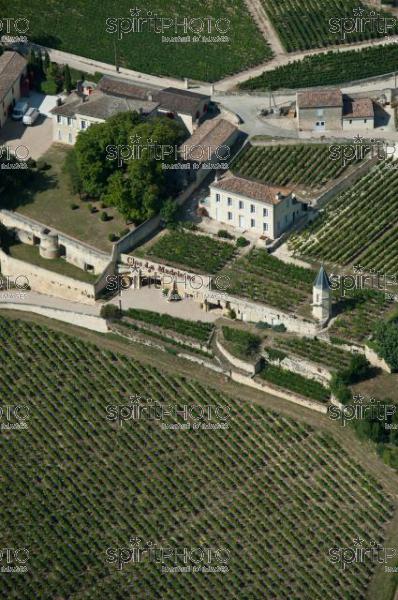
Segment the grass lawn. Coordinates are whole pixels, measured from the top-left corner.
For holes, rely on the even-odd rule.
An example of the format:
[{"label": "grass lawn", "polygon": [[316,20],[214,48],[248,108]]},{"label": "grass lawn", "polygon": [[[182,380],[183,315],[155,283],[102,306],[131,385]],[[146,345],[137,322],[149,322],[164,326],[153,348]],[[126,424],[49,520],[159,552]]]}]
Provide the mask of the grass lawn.
[{"label": "grass lawn", "polygon": [[[41,159],[51,165],[50,170],[35,172],[28,188],[19,193],[17,197],[11,193],[2,197],[2,205],[6,208],[13,209],[20,213],[74,237],[103,251],[111,252],[112,244],[107,238],[110,233],[118,233],[126,228],[125,221],[112,207],[104,209],[112,219],[105,222],[100,220],[101,209],[99,202],[90,201],[98,208],[98,212],[91,214],[86,203],[81,201],[78,196],[71,193],[69,189],[67,176],[62,172],[62,167],[69,148],[55,143]],[[75,210],[70,209],[71,202],[76,204],[80,207]]]},{"label": "grass lawn", "polygon": [[[272,51],[252,19],[243,0],[228,2],[221,0],[192,0],[188,3],[184,0],[176,0],[172,3],[162,0],[152,0],[151,4],[141,0],[132,4],[127,0],[100,2],[93,0],[73,0],[72,6],[68,0],[60,0],[45,3],[33,0],[28,4],[22,0],[15,0],[5,11],[8,18],[25,18],[29,20],[29,40],[50,47],[111,64],[115,64],[115,44],[118,62],[120,66],[155,75],[186,77],[207,81],[214,81],[262,62],[271,57]],[[199,18],[203,20],[193,22],[192,27],[197,31],[204,24],[204,32],[198,35],[200,41],[193,41],[196,32],[188,30],[185,34],[183,26],[177,25],[177,31],[172,27],[164,30],[164,34],[149,30],[148,26],[137,19],[147,19],[149,14],[168,20],[178,18],[178,24]],[[124,31],[130,24],[135,25],[135,30],[141,25],[141,30],[120,35],[110,32],[106,20],[111,19],[123,19]],[[163,37],[190,36],[190,41],[174,42],[161,41]],[[212,32],[208,33],[207,18],[213,18]],[[228,41],[209,41],[209,38],[217,38],[224,35]],[[136,8],[137,15],[136,19],[129,13]],[[161,23],[158,18],[155,24],[158,31]],[[214,23],[221,18],[218,31]]]},{"label": "grass lawn", "polygon": [[90,283],[94,283],[99,276],[84,271],[60,258],[54,259],[46,259],[40,256],[38,247],[19,243],[9,247],[9,252],[12,257],[46,269],[77,280]]}]

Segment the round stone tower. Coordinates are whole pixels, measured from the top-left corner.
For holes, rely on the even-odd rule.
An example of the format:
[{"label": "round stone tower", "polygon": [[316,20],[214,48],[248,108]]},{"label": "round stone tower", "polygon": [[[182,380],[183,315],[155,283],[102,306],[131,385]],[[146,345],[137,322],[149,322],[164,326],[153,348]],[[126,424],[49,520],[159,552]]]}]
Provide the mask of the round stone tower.
[{"label": "round stone tower", "polygon": [[40,256],[47,259],[53,259],[59,257],[59,248],[58,235],[54,233],[47,229],[45,229],[40,232],[40,244],[39,248]]}]

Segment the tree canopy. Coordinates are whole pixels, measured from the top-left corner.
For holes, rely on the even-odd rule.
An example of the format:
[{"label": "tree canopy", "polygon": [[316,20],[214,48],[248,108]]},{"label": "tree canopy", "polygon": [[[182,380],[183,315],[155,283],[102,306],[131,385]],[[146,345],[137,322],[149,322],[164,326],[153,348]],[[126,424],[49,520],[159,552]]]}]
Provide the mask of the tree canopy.
[{"label": "tree canopy", "polygon": [[185,130],[180,124],[165,117],[159,117],[146,121],[137,112],[125,112],[111,117],[104,123],[92,125],[78,136],[73,153],[73,158],[69,160],[66,167],[73,182],[73,188],[113,206],[127,219],[137,222],[141,222],[158,214],[166,200],[176,195],[178,188],[177,178],[163,168],[161,164],[175,162],[175,156],[170,153],[161,154],[161,148],[174,148],[179,146],[185,138]]},{"label": "tree canopy", "polygon": [[396,321],[379,322],[375,329],[374,341],[379,355],[383,358],[394,371],[398,370],[398,325]]}]

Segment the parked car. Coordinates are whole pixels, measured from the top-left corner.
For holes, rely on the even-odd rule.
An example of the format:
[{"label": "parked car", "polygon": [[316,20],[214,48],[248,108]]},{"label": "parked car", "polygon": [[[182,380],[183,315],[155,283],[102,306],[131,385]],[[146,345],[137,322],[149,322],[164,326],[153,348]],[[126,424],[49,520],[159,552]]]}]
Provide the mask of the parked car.
[{"label": "parked car", "polygon": [[25,101],[20,101],[16,103],[12,112],[11,117],[14,120],[21,120],[27,111],[29,107],[28,103]]},{"label": "parked car", "polygon": [[39,113],[38,109],[31,107],[30,107],[24,115],[22,120],[25,125],[33,125],[40,113]]}]

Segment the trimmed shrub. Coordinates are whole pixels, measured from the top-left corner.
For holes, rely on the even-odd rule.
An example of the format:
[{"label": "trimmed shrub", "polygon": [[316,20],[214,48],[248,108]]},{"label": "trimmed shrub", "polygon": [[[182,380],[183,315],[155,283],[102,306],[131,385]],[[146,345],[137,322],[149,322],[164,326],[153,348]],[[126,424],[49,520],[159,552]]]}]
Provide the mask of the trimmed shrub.
[{"label": "trimmed shrub", "polygon": [[115,305],[112,304],[102,305],[100,312],[100,316],[105,319],[110,320],[117,320],[121,318],[122,317],[122,313],[119,308]]},{"label": "trimmed shrub", "polygon": [[236,243],[236,247],[240,248],[248,246],[251,243],[245,237],[241,236],[237,238]]},{"label": "trimmed shrub", "polygon": [[226,230],[222,230],[222,229],[217,232],[217,236],[221,238],[228,239],[235,239],[233,238],[235,237]]}]

